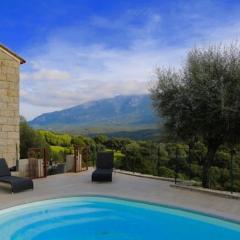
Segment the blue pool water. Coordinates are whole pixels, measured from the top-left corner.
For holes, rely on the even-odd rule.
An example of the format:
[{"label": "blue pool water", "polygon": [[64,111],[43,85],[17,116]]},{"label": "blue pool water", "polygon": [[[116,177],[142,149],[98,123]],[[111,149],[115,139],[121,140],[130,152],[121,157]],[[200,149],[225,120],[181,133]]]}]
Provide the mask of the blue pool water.
[{"label": "blue pool water", "polygon": [[240,240],[240,225],[215,218],[195,213],[167,207],[112,198],[100,197],[73,197],[71,198],[66,198],[50,200],[32,203],[7,209],[0,211],[0,239],[3,240],[93,240],[149,240],[153,239],[174,240]]}]

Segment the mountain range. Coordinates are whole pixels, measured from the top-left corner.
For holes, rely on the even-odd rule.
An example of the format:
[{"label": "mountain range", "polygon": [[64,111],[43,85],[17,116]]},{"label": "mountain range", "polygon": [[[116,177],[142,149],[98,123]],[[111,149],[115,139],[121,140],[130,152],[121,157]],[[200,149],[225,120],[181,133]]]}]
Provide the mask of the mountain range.
[{"label": "mountain range", "polygon": [[40,129],[43,129],[61,132],[66,132],[74,134],[85,134],[92,135],[102,133],[106,133],[110,135],[124,136],[128,136],[127,132],[144,132],[148,133],[155,132],[160,121],[153,110],[151,100],[149,95],[132,95],[128,96],[120,95],[113,98],[103,99],[89,102],[59,111],[42,114],[29,122],[32,127]]}]

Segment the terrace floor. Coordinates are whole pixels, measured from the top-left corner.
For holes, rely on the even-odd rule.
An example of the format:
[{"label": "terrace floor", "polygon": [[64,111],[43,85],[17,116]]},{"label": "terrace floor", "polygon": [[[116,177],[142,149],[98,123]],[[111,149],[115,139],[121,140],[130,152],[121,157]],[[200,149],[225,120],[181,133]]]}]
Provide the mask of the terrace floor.
[{"label": "terrace floor", "polygon": [[80,173],[70,173],[50,176],[46,178],[34,180],[35,189],[15,194],[9,193],[9,189],[0,187],[0,209],[29,202],[41,200],[66,196],[93,195],[106,195],[146,201],[176,206],[199,211],[235,220],[240,221],[240,200],[224,198],[218,196],[210,195],[205,193],[195,192],[170,187],[170,182],[153,179],[149,179],[117,173],[113,174],[113,183],[91,183],[91,170]]}]

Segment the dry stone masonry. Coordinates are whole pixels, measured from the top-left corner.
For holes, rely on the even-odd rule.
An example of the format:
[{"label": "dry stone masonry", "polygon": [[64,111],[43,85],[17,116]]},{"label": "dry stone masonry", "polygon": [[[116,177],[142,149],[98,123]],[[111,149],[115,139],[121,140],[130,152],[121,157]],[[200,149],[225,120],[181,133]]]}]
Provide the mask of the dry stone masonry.
[{"label": "dry stone masonry", "polygon": [[4,46],[0,44],[0,158],[5,158],[9,166],[10,167],[16,165],[16,160],[19,159],[19,142],[20,138],[19,133],[19,123],[20,119],[19,112],[19,65],[25,63],[25,60],[20,57],[16,54]]}]

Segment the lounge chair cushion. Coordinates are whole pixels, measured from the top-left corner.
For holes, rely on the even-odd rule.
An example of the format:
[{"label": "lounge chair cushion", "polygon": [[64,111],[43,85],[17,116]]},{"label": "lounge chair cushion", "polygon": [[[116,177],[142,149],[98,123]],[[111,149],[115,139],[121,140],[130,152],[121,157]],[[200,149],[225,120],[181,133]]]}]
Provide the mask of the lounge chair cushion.
[{"label": "lounge chair cushion", "polygon": [[113,169],[113,159],[114,157],[113,152],[100,152],[97,154],[97,158],[96,167],[98,169]]},{"label": "lounge chair cushion", "polygon": [[33,189],[33,181],[31,179],[19,177],[13,176],[3,176],[5,177],[0,177],[0,182],[6,183],[10,184],[12,188],[12,192],[15,193],[25,190],[29,189]]},{"label": "lounge chair cushion", "polygon": [[98,181],[103,182],[112,181],[112,170],[110,169],[99,169],[95,170],[92,174],[92,181]]},{"label": "lounge chair cushion", "polygon": [[5,160],[6,159],[1,158],[0,161],[0,182],[6,183],[10,184],[12,188],[12,192],[14,193],[29,189],[33,189],[33,183],[32,179],[25,178],[21,177],[11,176],[11,173],[9,169]]},{"label": "lounge chair cushion", "polygon": [[0,177],[5,176],[11,176],[11,174],[6,162],[5,159],[1,158],[0,159]]}]

